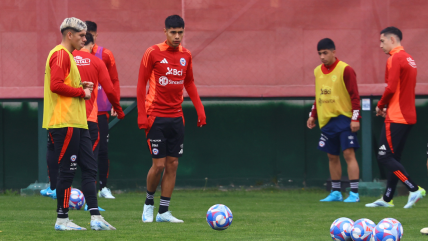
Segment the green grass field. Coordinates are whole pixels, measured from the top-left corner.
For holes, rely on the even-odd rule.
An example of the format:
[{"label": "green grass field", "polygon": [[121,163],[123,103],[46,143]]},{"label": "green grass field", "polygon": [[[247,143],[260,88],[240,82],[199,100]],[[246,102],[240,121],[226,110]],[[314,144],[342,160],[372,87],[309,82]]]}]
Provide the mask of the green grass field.
[{"label": "green grass field", "polygon": [[[428,236],[422,236],[419,231],[424,227],[428,227],[428,198],[420,201],[416,207],[407,210],[403,209],[408,197],[399,197],[394,200],[396,206],[392,208],[365,208],[364,204],[375,199],[364,196],[360,203],[353,204],[341,203],[321,203],[317,200],[326,197],[327,192],[320,190],[274,190],[243,191],[228,191],[210,190],[174,191],[170,209],[177,218],[185,220],[184,224],[156,223],[142,223],[141,216],[145,197],[144,193],[117,194],[115,200],[99,199],[99,205],[108,211],[102,213],[106,220],[116,227],[117,231],[75,231],[59,232],[54,230],[56,201],[42,196],[35,196],[23,197],[15,195],[0,195],[0,240],[293,240],[331,240],[329,233],[329,227],[336,218],[343,217],[349,217],[355,221],[360,218],[368,218],[377,223],[383,218],[390,217],[396,218],[403,224],[404,232],[403,240],[428,240]],[[215,203],[222,203],[226,205],[232,210],[234,217],[231,227],[224,231],[216,231],[211,229],[205,221],[206,210]],[[86,211],[70,211],[70,218],[76,223],[89,229],[90,215]],[[155,196],[155,205],[159,204],[159,192]]]}]

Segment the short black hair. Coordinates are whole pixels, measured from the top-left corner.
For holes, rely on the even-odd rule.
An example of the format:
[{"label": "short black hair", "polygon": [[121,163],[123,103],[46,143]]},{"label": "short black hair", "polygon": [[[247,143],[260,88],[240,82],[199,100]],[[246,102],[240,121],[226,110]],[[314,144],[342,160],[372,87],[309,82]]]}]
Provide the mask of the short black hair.
[{"label": "short black hair", "polygon": [[170,15],[172,16],[168,16],[165,20],[165,29],[176,28],[183,28],[184,30],[185,24],[183,18],[182,18],[178,15]]},{"label": "short black hair", "polygon": [[91,33],[87,32],[85,36],[86,39],[85,46],[89,45],[90,43],[94,43],[93,35]]},{"label": "short black hair", "polygon": [[393,34],[397,36],[399,39],[399,41],[401,41],[403,36],[402,37],[402,33],[401,30],[393,26],[389,26],[391,27],[388,27],[384,29],[380,32],[381,36],[382,34],[386,35],[389,34]]},{"label": "short black hair", "polygon": [[61,32],[64,37],[66,33],[66,32],[71,31],[73,32],[73,34],[77,32],[81,32],[80,31],[74,28],[70,27],[67,27],[63,29],[62,28]]},{"label": "short black hair", "polygon": [[326,49],[330,50],[334,50],[336,49],[335,46],[334,42],[332,40],[328,38],[325,38],[323,39],[318,42],[317,48],[317,52],[318,51]]},{"label": "short black hair", "polygon": [[97,32],[97,24],[95,22],[89,21],[85,21],[85,22],[87,26],[87,31],[90,32]]}]

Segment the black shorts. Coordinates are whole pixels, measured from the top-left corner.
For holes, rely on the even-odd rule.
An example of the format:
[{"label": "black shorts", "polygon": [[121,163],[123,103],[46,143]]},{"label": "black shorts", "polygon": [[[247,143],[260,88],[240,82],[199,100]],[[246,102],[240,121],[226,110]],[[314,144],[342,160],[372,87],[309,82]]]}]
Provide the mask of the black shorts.
[{"label": "black shorts", "polygon": [[176,157],[181,157],[183,153],[184,131],[184,121],[183,117],[170,118],[166,117],[159,117],[149,116],[148,119],[149,123],[149,127],[146,131],[146,136],[148,145],[152,158],[163,158],[167,156]]},{"label": "black shorts", "polygon": [[401,161],[401,157],[407,137],[413,125],[402,124],[394,123],[385,123],[383,126],[380,137],[378,153],[377,159],[389,158],[391,157],[400,162]]}]

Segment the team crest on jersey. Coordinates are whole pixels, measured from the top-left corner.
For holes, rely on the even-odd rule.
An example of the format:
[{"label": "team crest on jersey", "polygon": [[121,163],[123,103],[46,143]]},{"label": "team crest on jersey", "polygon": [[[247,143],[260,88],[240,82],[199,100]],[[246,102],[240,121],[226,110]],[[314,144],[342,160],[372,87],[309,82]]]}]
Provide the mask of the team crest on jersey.
[{"label": "team crest on jersey", "polygon": [[159,84],[163,86],[166,86],[168,83],[168,78],[164,76],[161,76],[159,79]]},{"label": "team crest on jersey", "polygon": [[153,148],[153,153],[154,155],[158,155],[159,154],[159,150],[157,148]]},{"label": "team crest on jersey", "polygon": [[76,155],[72,155],[70,159],[72,162],[75,162],[77,158],[77,156]]},{"label": "team crest on jersey", "polygon": [[325,146],[325,142],[324,141],[320,141],[319,144],[320,147],[324,147]]},{"label": "team crest on jersey", "polygon": [[180,64],[183,66],[187,65],[186,64],[186,60],[183,58],[180,59]]},{"label": "team crest on jersey", "polygon": [[331,79],[334,83],[337,79],[337,76],[335,75],[334,74],[331,78]]}]

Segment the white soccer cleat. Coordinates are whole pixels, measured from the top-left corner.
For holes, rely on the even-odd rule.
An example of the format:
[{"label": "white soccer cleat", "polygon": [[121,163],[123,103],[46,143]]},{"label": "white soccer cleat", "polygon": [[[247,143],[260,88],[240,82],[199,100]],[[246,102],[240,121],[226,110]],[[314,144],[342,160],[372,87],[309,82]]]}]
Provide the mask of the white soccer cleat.
[{"label": "white soccer cleat", "polygon": [[57,220],[55,224],[55,230],[61,231],[72,230],[83,231],[81,230],[86,230],[88,229],[79,226],[72,222],[73,221],[68,219],[70,218],[57,218]]},{"label": "white soccer cleat", "polygon": [[384,201],[383,198],[381,198],[375,201],[375,202],[364,205],[367,207],[394,207],[393,200],[392,200],[389,202]]},{"label": "white soccer cleat", "polygon": [[410,208],[416,204],[416,202],[417,202],[421,199],[426,195],[426,192],[424,188],[418,187],[419,189],[417,191],[413,192],[409,192],[408,202],[404,207],[405,209]]},{"label": "white soccer cleat", "polygon": [[154,205],[148,205],[144,204],[144,208],[142,216],[142,221],[146,223],[147,222],[153,222],[153,215]]},{"label": "white soccer cleat", "polygon": [[112,194],[110,189],[106,187],[105,187],[100,191],[99,190],[98,194],[100,198],[115,199],[115,198]]},{"label": "white soccer cleat", "polygon": [[158,213],[156,217],[156,222],[163,222],[180,223],[184,223],[184,221],[178,219],[173,216],[172,215],[170,211],[167,211],[167,212],[160,214]]},{"label": "white soccer cleat", "polygon": [[106,221],[104,219],[101,215],[91,215],[91,223],[90,223],[92,231],[93,230],[97,230],[95,231],[104,230],[116,230],[116,228],[114,227]]},{"label": "white soccer cleat", "polygon": [[420,230],[421,234],[426,235],[428,235],[428,227],[426,228],[424,228]]}]

